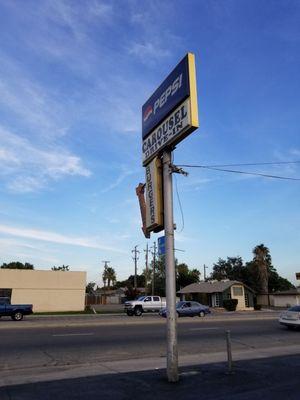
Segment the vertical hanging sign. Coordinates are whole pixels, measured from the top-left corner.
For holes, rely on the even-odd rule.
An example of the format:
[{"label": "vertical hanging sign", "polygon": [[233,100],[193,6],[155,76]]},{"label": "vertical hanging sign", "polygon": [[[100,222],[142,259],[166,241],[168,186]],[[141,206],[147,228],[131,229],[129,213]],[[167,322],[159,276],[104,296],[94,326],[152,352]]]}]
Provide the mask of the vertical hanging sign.
[{"label": "vertical hanging sign", "polygon": [[155,158],[145,167],[146,179],[146,230],[151,231],[158,232],[164,229],[163,224],[163,204],[162,181],[162,170],[161,161],[159,158]]}]

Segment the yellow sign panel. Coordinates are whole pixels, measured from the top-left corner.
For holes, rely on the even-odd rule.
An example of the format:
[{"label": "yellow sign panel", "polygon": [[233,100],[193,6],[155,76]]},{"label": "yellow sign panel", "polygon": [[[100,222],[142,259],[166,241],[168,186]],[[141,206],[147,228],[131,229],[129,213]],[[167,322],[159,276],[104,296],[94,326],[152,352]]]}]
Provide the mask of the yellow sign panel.
[{"label": "yellow sign panel", "polygon": [[163,222],[163,199],[162,176],[162,168],[161,161],[158,157],[153,160],[145,167],[146,178],[146,229],[149,233],[151,231],[158,232],[164,229]]}]

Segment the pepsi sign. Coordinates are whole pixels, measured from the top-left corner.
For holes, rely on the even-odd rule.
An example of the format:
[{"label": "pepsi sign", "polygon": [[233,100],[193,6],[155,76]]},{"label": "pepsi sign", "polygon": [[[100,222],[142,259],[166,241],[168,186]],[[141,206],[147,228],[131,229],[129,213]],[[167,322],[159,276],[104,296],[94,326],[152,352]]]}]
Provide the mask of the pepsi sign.
[{"label": "pepsi sign", "polygon": [[148,100],[144,105],[142,109],[143,129],[142,154],[143,166],[147,166],[156,156],[160,157],[163,152],[166,148],[172,149],[181,141],[199,126],[198,115],[197,96],[195,66],[195,58],[192,53],[188,53]]},{"label": "pepsi sign", "polygon": [[168,76],[155,92],[151,96],[142,107],[142,136],[144,140],[150,133],[167,115],[190,95],[188,56],[187,54],[183,59]]}]

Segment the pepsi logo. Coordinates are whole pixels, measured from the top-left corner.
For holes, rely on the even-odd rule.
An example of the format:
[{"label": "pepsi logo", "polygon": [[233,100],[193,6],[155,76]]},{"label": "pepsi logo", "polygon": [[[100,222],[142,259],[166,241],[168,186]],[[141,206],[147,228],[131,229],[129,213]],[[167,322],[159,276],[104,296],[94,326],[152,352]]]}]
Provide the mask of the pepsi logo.
[{"label": "pepsi logo", "polygon": [[146,109],[144,113],[143,120],[145,123],[153,112],[153,109],[151,105],[149,105]]}]

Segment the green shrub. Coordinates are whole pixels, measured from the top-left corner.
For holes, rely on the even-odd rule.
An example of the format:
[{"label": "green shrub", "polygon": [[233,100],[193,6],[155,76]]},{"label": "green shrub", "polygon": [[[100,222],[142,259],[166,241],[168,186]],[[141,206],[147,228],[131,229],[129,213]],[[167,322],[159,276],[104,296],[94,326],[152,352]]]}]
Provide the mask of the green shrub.
[{"label": "green shrub", "polygon": [[236,311],[237,303],[238,305],[238,300],[236,299],[226,299],[224,300],[223,301],[223,307],[228,311]]}]

